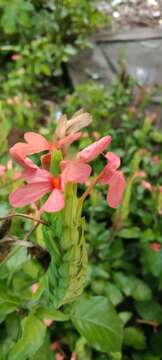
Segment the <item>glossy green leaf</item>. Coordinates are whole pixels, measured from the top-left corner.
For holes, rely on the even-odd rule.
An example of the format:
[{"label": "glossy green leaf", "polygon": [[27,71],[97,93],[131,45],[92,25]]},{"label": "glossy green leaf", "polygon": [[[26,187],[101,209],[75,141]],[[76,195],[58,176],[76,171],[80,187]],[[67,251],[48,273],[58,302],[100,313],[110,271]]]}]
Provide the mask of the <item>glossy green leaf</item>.
[{"label": "glossy green leaf", "polygon": [[44,339],[44,341],[42,345],[32,358],[32,360],[53,360],[53,353],[50,349],[50,344],[51,346],[50,339],[50,338],[48,334],[46,332],[46,335]]},{"label": "glossy green leaf", "polygon": [[136,284],[131,294],[134,299],[140,301],[147,301],[151,300],[152,296],[152,292],[148,285],[143,281],[138,279],[136,282]]},{"label": "glossy green leaf", "polygon": [[49,308],[41,307],[37,310],[37,315],[40,319],[44,320],[42,319],[48,319],[58,321],[67,321],[69,318],[69,316],[65,314],[58,310],[53,309]]},{"label": "glossy green leaf", "polygon": [[123,296],[120,290],[115,284],[109,283],[108,283],[106,287],[106,293],[109,299],[112,303],[112,304],[116,306],[117,305],[122,302],[123,298]]},{"label": "glossy green leaf", "polygon": [[139,238],[141,233],[141,231],[139,227],[130,227],[132,228],[124,229],[123,229],[118,232],[118,236],[120,236],[120,237],[129,239],[130,237],[130,239]]},{"label": "glossy green leaf", "polygon": [[42,321],[40,321],[37,317],[33,315],[29,315],[29,316],[23,319],[22,322],[22,333],[21,337],[11,350],[8,357],[8,360],[26,360],[34,355],[41,346],[43,343],[46,331],[46,329]]},{"label": "glossy green leaf", "polygon": [[151,342],[151,346],[154,353],[159,356],[162,357],[162,331],[160,330],[158,331],[157,332],[157,333],[152,335]]},{"label": "glossy green leaf", "polygon": [[138,350],[142,350],[146,348],[146,339],[143,332],[140,328],[131,327],[127,327],[124,332],[124,343],[125,345],[133,347],[133,348]]},{"label": "glossy green leaf", "polygon": [[74,325],[81,335],[86,338],[89,343],[98,350],[109,353],[112,352],[120,352],[122,343],[123,331],[122,322],[118,316],[112,304],[104,297],[97,296],[95,297],[81,297],[73,306],[71,312],[71,319]]},{"label": "glossy green leaf", "polygon": [[152,299],[153,300],[142,302],[136,302],[135,305],[136,309],[138,313],[143,319],[148,320],[154,320],[161,324],[162,322],[162,306],[156,300]]}]

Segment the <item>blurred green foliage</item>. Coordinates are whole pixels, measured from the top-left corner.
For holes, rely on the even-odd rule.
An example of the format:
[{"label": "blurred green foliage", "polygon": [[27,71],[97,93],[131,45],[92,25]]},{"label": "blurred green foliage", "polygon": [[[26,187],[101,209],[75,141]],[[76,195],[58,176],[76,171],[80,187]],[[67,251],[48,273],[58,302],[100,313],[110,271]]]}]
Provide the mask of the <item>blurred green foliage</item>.
[{"label": "blurred green foliage", "polygon": [[[81,48],[91,45],[87,37],[92,31],[108,22],[108,18],[98,11],[94,1],[78,0],[44,1],[24,0],[7,1],[0,0],[0,29],[1,33],[0,42],[0,99],[3,108],[6,121],[10,121],[23,128],[29,127],[32,128],[33,122],[39,121],[42,111],[42,106],[48,111],[49,106],[48,101],[55,96],[55,92],[65,93],[62,78],[64,71],[63,65]],[[31,111],[28,110],[31,106]]]},{"label": "blurred green foliage", "polygon": [[[31,220],[15,218],[9,223],[0,225],[0,360],[18,360],[26,358],[47,360],[59,353],[69,359],[72,352],[76,352],[78,360],[160,360],[162,356],[161,338],[162,326],[162,202],[162,131],[155,126],[159,115],[153,111],[150,104],[155,89],[141,88],[130,78],[127,84],[118,79],[110,88],[104,88],[94,81],[80,85],[70,94],[61,81],[62,66],[78,49],[88,45],[86,36],[98,26],[104,24],[105,18],[95,9],[93,1],[66,0],[58,1],[24,0],[4,1],[0,0],[0,24],[1,29],[0,46],[1,57],[0,62],[1,71],[0,76],[0,129],[1,133],[0,148],[0,164],[3,168],[0,177],[0,218],[11,211],[8,201],[8,195],[17,185],[18,181],[14,174],[20,169],[9,161],[8,147],[21,139],[24,131],[28,129],[36,130],[50,138],[60,113],[64,111],[70,116],[82,106],[93,115],[94,121],[80,141],[79,147],[82,148],[101,136],[111,134],[113,139],[110,149],[121,157],[123,170],[127,179],[127,186],[122,204],[117,211],[108,208],[105,199],[106,190],[98,185],[88,200],[84,209],[84,214],[87,220],[86,235],[89,264],[86,286],[86,296],[82,299],[79,307],[64,308],[65,313],[46,308],[42,302],[39,309],[34,306],[40,298],[44,283],[44,275],[49,261],[48,257],[41,261],[37,253],[33,254],[19,246],[4,245],[2,241],[16,235],[16,240],[24,238],[31,228]],[[32,243],[44,246],[41,224],[32,236]],[[45,336],[44,317],[55,320]],[[41,279],[42,283],[38,292],[31,294],[31,285]],[[103,157],[95,162],[96,173],[101,169],[104,162]],[[96,315],[98,324],[95,323],[95,339],[90,327]],[[54,343],[54,353],[50,349],[50,342]],[[110,344],[103,339],[110,335]],[[34,209],[28,207],[27,212],[34,213]],[[100,337],[101,327],[105,327],[105,331]],[[124,325],[124,337],[120,336],[121,332]],[[66,312],[71,314],[71,321],[67,321],[69,316]],[[54,273],[57,278],[57,269],[53,268]],[[122,356],[119,354],[122,342]],[[111,324],[107,328],[107,321]]]}]

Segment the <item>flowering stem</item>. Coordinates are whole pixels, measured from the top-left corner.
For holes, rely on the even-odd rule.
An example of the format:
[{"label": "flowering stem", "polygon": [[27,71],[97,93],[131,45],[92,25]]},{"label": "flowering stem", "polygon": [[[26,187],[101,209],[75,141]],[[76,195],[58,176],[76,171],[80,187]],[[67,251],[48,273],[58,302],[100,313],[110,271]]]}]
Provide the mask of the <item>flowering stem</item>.
[{"label": "flowering stem", "polygon": [[34,221],[38,223],[38,224],[42,224],[48,226],[48,223],[41,220],[33,217],[29,215],[21,213],[11,213],[4,217],[0,217],[0,221],[7,220],[5,219],[11,218],[15,216],[19,217],[23,217]]},{"label": "flowering stem", "polygon": [[85,192],[84,192],[80,198],[78,203],[77,214],[79,215],[84,201],[89,194],[90,194],[94,187],[96,185],[100,178],[102,174],[101,172],[98,176],[95,176],[97,177],[93,179],[91,183],[87,188]]}]

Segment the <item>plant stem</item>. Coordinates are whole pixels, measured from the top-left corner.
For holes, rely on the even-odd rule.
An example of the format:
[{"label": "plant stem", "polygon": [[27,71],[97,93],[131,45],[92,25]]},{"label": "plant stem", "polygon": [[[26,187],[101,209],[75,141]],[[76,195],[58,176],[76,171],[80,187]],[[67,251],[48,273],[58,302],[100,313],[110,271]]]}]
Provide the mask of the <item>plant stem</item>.
[{"label": "plant stem", "polygon": [[33,217],[29,215],[21,213],[11,213],[4,217],[0,217],[0,221],[7,220],[5,219],[11,218],[15,216],[19,217],[23,217],[34,221],[40,224],[42,224],[48,226],[48,223],[45,222],[39,219]]},{"label": "plant stem", "polygon": [[100,174],[94,179],[93,179],[90,185],[82,195],[79,200],[79,201],[83,203],[86,198],[91,192],[92,191],[94,186],[96,185],[99,180],[101,176],[101,174]]}]

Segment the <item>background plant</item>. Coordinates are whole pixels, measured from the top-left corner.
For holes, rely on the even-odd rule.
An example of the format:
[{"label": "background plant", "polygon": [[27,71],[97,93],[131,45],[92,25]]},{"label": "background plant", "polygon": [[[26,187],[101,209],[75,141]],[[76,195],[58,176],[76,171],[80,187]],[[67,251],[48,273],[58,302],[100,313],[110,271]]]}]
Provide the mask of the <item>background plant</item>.
[{"label": "background plant", "polygon": [[[139,86],[131,78],[126,82],[120,77],[110,88],[102,88],[94,81],[80,86],[74,91],[67,89],[60,78],[61,63],[67,61],[83,43],[83,17],[77,16],[76,7],[79,14],[84,8],[84,13],[91,2],[80,2],[72,9],[70,2],[63,2],[65,10],[58,22],[53,20],[55,15],[55,2],[33,1],[16,1],[12,2],[1,1],[1,62],[1,86],[0,121],[1,138],[0,145],[0,216],[4,218],[11,210],[8,201],[8,194],[18,186],[19,169],[8,157],[8,147],[21,140],[25,130],[32,129],[50,138],[56,126],[60,113],[65,112],[70,116],[81,107],[92,113],[94,120],[91,126],[84,132],[84,136],[80,139],[79,147],[83,148],[94,140],[109,133],[114,138],[110,149],[118,154],[122,159],[122,166],[127,179],[127,188],[122,206],[118,211],[108,209],[105,200],[105,190],[99,186],[89,198],[84,209],[84,214],[87,220],[86,235],[89,264],[85,294],[91,297],[99,296],[103,309],[107,306],[103,297],[107,299],[110,311],[106,310],[107,316],[115,312],[124,325],[124,336],[122,342],[122,360],[160,360],[162,356],[161,339],[162,308],[161,303],[161,265],[162,251],[161,243],[162,173],[161,146],[162,140],[161,129],[157,128],[161,114],[151,105],[152,98],[157,89]],[[6,223],[2,222],[0,230],[0,300],[1,304],[0,347],[1,358],[6,360],[6,355],[20,338],[23,324],[24,336],[32,344],[31,338],[26,337],[26,331],[37,339],[35,343],[38,349],[42,338],[43,344],[35,355],[30,356],[34,359],[57,358],[58,354],[67,359],[76,354],[78,360],[89,359],[120,359],[120,353],[109,354],[112,349],[105,348],[104,340],[100,348],[96,348],[94,341],[88,334],[86,338],[81,335],[80,328],[76,329],[76,319],[65,321],[67,314],[43,312],[33,313],[27,321],[23,322],[34,303],[36,295],[33,293],[33,300],[26,309],[26,298],[31,299],[31,285],[43,276],[45,267],[49,260],[45,252],[42,265],[38,259],[40,252],[30,255],[23,249],[11,248],[10,239],[13,235],[22,240],[30,230],[32,220],[16,217]],[[39,229],[31,237],[32,242],[39,241],[42,246],[42,240]],[[45,336],[44,318],[54,319]],[[79,306],[80,311],[79,316],[83,316],[83,309],[88,313],[85,300]],[[67,22],[69,31],[68,38],[64,38],[65,30],[61,35],[61,30]],[[99,171],[103,161],[99,159],[95,164],[95,172]],[[22,356],[23,360],[29,345],[23,342]],[[92,317],[98,312],[98,302],[93,303],[94,313]],[[93,28],[92,24],[87,20],[86,31]],[[8,240],[7,246],[3,244],[3,240]],[[21,311],[17,312],[17,307],[21,307]],[[31,209],[32,216],[36,209]],[[88,10],[86,17],[90,19]],[[76,316],[75,304],[73,312]],[[12,283],[12,292],[9,288]],[[114,318],[112,323],[116,326]],[[34,350],[30,348],[31,354]]]}]

